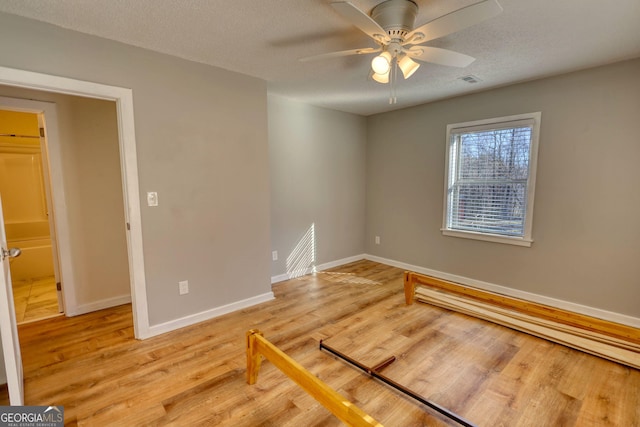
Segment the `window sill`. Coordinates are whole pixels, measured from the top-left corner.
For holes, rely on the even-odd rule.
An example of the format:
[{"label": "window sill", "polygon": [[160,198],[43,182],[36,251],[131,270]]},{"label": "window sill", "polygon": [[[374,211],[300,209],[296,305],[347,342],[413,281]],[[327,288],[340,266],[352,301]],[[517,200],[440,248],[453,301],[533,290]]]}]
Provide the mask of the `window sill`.
[{"label": "window sill", "polygon": [[479,240],[505,244],[509,244],[518,246],[531,247],[533,240],[524,238],[510,237],[485,233],[480,233],[445,229],[441,229],[443,235],[446,236]]}]

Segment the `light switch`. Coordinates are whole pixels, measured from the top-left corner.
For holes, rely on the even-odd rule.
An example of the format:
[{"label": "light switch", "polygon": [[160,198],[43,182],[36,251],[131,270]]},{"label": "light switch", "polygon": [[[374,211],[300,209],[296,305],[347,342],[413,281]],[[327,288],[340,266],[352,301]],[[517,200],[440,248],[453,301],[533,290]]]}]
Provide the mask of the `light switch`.
[{"label": "light switch", "polygon": [[157,192],[147,192],[147,200],[148,206],[158,206],[158,197]]}]

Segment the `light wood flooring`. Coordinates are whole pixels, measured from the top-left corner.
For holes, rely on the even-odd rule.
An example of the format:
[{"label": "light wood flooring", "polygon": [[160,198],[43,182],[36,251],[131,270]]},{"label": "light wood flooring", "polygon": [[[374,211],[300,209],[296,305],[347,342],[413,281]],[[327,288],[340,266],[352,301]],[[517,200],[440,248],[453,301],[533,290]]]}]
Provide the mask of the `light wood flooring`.
[{"label": "light wood flooring", "polygon": [[[480,426],[640,426],[640,371],[490,323],[424,304],[404,305],[402,270],[368,261],[359,261],[336,269],[294,279],[274,285],[275,300],[143,341],[133,339],[131,306],[123,306],[72,318],[60,317],[20,326],[27,405],[64,405],[66,425],[95,426],[173,425],[178,426],[222,425],[227,426],[336,426],[342,424],[269,363],[264,361],[256,385],[246,385],[245,331],[258,327],[269,340],[385,426],[428,426],[457,425],[317,348],[320,340],[370,366],[393,354],[398,359],[382,373]],[[0,404],[6,404],[6,396],[0,396]]]},{"label": "light wood flooring", "polygon": [[18,324],[35,321],[60,315],[59,311],[56,286],[55,277],[44,277],[44,278],[25,280],[14,280],[12,284],[16,316]]}]

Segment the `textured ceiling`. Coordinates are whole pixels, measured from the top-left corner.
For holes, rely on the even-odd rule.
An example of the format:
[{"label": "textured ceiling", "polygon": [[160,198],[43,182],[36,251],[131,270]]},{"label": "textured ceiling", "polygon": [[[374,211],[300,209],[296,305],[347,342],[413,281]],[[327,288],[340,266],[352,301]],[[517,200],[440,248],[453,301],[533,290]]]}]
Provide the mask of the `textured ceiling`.
[{"label": "textured ceiling", "polygon": [[[329,0],[108,0],[0,0],[0,11],[35,19],[63,27],[261,78],[268,81],[269,92],[320,106],[366,115],[402,108],[469,92],[591,67],[640,56],[640,0],[498,0],[504,9],[503,13],[494,18],[449,36],[431,41],[427,45],[454,50],[477,58],[475,62],[463,69],[425,64],[408,80],[399,80],[396,87],[397,105],[388,104],[389,86],[376,83],[368,79],[370,56],[357,56],[302,63],[299,58],[333,51],[375,46],[372,41],[333,10]],[[415,25],[420,25],[449,12],[477,2],[477,0],[413,0],[420,6]],[[352,0],[353,4],[368,12],[383,0]],[[471,85],[458,79],[470,73],[482,81]]]}]

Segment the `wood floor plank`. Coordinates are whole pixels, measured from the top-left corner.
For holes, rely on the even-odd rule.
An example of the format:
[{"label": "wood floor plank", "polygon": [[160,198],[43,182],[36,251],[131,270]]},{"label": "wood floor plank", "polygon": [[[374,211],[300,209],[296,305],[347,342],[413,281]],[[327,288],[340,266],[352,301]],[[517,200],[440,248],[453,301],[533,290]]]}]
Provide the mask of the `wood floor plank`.
[{"label": "wood floor plank", "polygon": [[[256,328],[301,365],[387,426],[452,426],[456,424],[318,348],[319,339],[370,366],[392,354],[398,359],[383,371],[384,375],[455,411],[480,426],[533,426],[550,425],[585,426],[640,426],[640,371],[494,324],[445,309],[419,304],[405,306],[402,270],[370,261],[361,261],[273,285],[274,300],[143,341],[133,339],[131,306],[123,306],[71,318],[56,318],[19,326],[25,376],[25,398],[28,405],[64,405],[67,426],[139,425],[164,426],[220,425],[225,426],[339,426],[340,422],[267,361],[263,363],[256,385],[245,384],[245,331]],[[8,404],[7,394],[0,391],[0,404]]]}]

